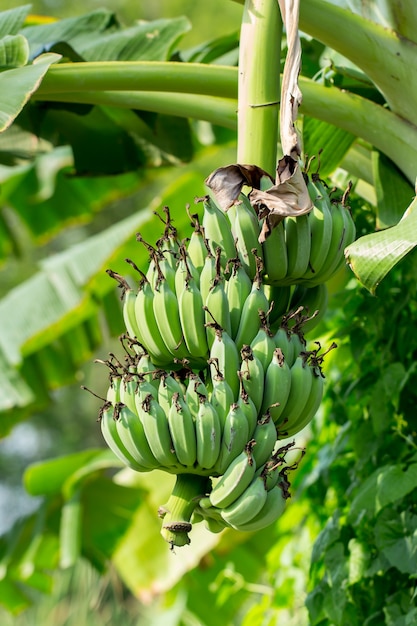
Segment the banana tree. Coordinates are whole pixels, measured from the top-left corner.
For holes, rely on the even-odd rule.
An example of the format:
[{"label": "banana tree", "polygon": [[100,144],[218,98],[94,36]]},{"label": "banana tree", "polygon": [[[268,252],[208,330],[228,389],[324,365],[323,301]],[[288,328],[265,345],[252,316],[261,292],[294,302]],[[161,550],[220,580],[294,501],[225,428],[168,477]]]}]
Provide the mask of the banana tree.
[{"label": "banana tree", "polygon": [[[278,145],[279,75],[282,26],[277,2],[244,3],[240,38],[213,41],[192,52],[177,48],[181,36],[189,27],[186,19],[165,20],[123,29],[109,11],[97,11],[82,17],[45,24],[28,24],[29,6],[0,13],[3,99],[0,106],[3,147],[2,197],[34,237],[43,241],[73,221],[95,222],[96,212],[116,197],[125,197],[135,191],[159,196],[158,203],[139,210],[58,255],[43,259],[38,273],[14,288],[1,301],[2,433],[11,430],[17,421],[48,404],[50,390],[72,381],[79,366],[103,344],[103,327],[97,322],[104,314],[106,331],[116,336],[121,330],[121,313],[114,289],[103,270],[109,265],[126,274],[123,258],[134,257],[139,265],[148,259],[132,240],[137,229],[152,237],[155,227],[152,211],[162,204],[171,205],[177,227],[185,233],[188,219],[183,206],[205,191],[203,180],[217,166],[232,162],[255,164],[273,175],[282,145]],[[356,206],[366,206],[365,214],[353,211],[360,225],[358,240],[346,249],[346,259],[357,278],[371,293],[417,242],[413,195],[417,164],[413,73],[417,14],[413,3],[384,2],[367,9],[341,1],[308,0],[301,5],[300,26],[303,35],[302,73],[298,80],[302,96],[297,122],[304,162],[320,154],[320,174],[341,188],[351,179]],[[100,449],[31,468],[25,477],[28,491],[46,497],[43,512],[31,517],[13,542],[3,540],[4,594],[8,608],[16,611],[29,600],[19,585],[48,589],[44,568],[55,566],[58,554],[63,566],[72,564],[81,553],[102,569],[111,557],[129,586],[145,596],[153,584],[167,590],[204,555],[217,546],[219,561],[218,573],[222,571],[222,540],[203,534],[197,541],[199,548],[178,567],[165,567],[167,556],[162,545],[158,561],[139,568],[131,546],[141,553],[160,529],[149,519],[148,506],[158,495],[149,480],[132,486],[131,477],[122,472],[116,482],[108,479],[103,470],[114,465],[114,459]],[[172,167],[192,158],[197,126],[193,119],[208,122],[214,137],[226,136],[233,146],[201,151],[172,184]],[[19,242],[4,218],[1,233],[3,257],[11,255]],[[260,572],[271,538],[282,552],[276,529],[262,545],[253,571]],[[257,538],[228,540],[247,555]],[[249,594],[244,587],[229,605],[230,617]],[[101,536],[93,520],[101,509],[107,520]],[[236,58],[237,42],[241,51],[238,64],[228,65],[227,58]],[[38,314],[27,309],[28,297],[39,306]],[[300,502],[293,518],[301,520],[305,512]],[[137,539],[137,525],[150,531]],[[107,501],[107,489],[114,490],[110,507]],[[42,558],[51,542],[48,563]],[[238,137],[237,159],[232,142]],[[343,270],[343,281],[353,275]],[[46,476],[55,475],[53,485]]]}]

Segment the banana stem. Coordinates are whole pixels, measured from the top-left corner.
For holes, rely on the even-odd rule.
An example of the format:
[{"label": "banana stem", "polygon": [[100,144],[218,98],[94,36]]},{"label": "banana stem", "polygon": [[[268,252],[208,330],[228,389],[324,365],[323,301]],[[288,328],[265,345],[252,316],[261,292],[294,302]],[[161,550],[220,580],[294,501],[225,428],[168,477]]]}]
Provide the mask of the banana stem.
[{"label": "banana stem", "polygon": [[202,476],[183,473],[177,475],[176,482],[168,501],[160,510],[163,517],[163,524],[161,533],[164,538],[170,545],[172,549],[176,546],[181,547],[190,543],[190,539],[188,535],[192,527],[190,520],[193,512],[198,503],[199,499],[207,492],[208,478]]},{"label": "banana stem", "polygon": [[238,140],[237,161],[241,164],[255,164],[273,175],[276,169],[277,155],[279,104],[280,92],[280,57],[282,22],[278,2],[269,0],[245,0],[240,37],[238,99]]}]

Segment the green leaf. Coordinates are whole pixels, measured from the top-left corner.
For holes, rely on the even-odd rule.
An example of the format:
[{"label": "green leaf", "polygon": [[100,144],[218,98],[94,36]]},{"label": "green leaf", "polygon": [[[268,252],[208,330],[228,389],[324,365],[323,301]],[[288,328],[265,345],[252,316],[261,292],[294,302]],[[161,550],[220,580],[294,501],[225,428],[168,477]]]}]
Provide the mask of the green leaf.
[{"label": "green leaf", "polygon": [[91,449],[47,461],[41,461],[28,467],[23,478],[26,490],[33,496],[40,495],[44,495],[49,496],[59,494],[62,490],[65,483],[71,475],[91,461],[103,455],[103,449]]},{"label": "green leaf", "polygon": [[375,527],[375,538],[376,544],[379,549],[388,560],[391,566],[403,573],[415,574],[417,567],[417,516],[408,511],[396,512],[398,511],[388,510],[378,518]]},{"label": "green leaf", "polygon": [[21,27],[22,27],[27,16],[31,8],[31,4],[27,4],[19,7],[0,12],[0,37],[4,37],[8,35],[16,35]]},{"label": "green leaf", "polygon": [[361,515],[366,514],[368,518],[372,518],[382,509],[390,504],[399,500],[417,488],[417,463],[413,463],[405,467],[398,465],[386,465],[377,469],[376,471],[363,481],[356,493],[351,503],[349,513],[349,519],[353,524],[357,524]]},{"label": "green leaf", "polygon": [[0,104],[0,132],[5,130],[12,123],[39,85],[51,64],[55,63],[60,59],[59,55],[53,54],[45,54],[37,58],[33,65],[29,65],[4,71],[0,73],[0,91],[2,94],[2,100]]},{"label": "green leaf", "polygon": [[50,23],[23,27],[22,32],[29,42],[32,57],[39,55],[40,53],[50,49],[52,45],[58,42],[70,42],[75,49],[78,42],[91,37],[97,38],[107,29],[114,29],[117,25],[115,18],[114,13],[106,9],[99,9],[81,16],[62,19]]},{"label": "green leaf", "polygon": [[377,207],[377,217],[376,226],[378,230],[386,228],[394,225],[401,220],[404,210],[404,206],[408,206],[415,194],[411,185],[405,178],[388,157],[373,149],[372,154],[373,177],[374,185],[376,191]]},{"label": "green leaf", "polygon": [[22,35],[8,35],[0,39],[0,69],[6,68],[10,69],[24,66],[27,64],[29,57],[29,47],[26,38]]},{"label": "green leaf", "polygon": [[64,502],[61,512],[60,535],[60,564],[62,568],[70,567],[74,565],[80,556],[81,552],[82,534],[82,520],[83,510],[81,502],[81,494],[79,490],[68,500]]},{"label": "green leaf", "polygon": [[358,279],[371,293],[375,293],[377,287],[381,281],[394,266],[409,252],[417,245],[417,198],[414,198],[398,224],[385,230],[361,237],[345,249],[345,255],[348,263]]},{"label": "green leaf", "polygon": [[332,124],[306,116],[304,116],[302,124],[303,134],[303,149],[306,157],[310,158],[315,157],[311,165],[311,171],[318,170],[319,175],[324,179],[334,172],[355,140],[354,135]]},{"label": "green leaf", "polygon": [[169,60],[177,43],[182,36],[190,30],[190,23],[184,16],[173,19],[162,19],[149,22],[143,22],[120,31],[107,33],[98,37],[93,35],[75,44],[72,39],[74,47],[87,61],[134,61],[138,60],[157,61]]}]

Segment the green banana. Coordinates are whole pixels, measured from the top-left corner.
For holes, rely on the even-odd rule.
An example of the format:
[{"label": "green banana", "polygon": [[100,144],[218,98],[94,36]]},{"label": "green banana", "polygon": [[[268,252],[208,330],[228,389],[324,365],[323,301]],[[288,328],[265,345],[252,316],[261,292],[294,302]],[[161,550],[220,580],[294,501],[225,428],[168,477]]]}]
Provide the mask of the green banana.
[{"label": "green banana", "polygon": [[185,358],[188,358],[189,354],[185,344],[179,314],[179,310],[178,301],[176,295],[169,286],[162,274],[160,274],[159,280],[155,288],[153,302],[153,311],[159,332],[166,346],[171,354],[179,361]]},{"label": "green banana", "polygon": [[188,383],[186,389],[185,399],[186,403],[189,407],[192,414],[195,419],[199,409],[200,403],[200,397],[203,396],[208,397],[208,391],[200,376],[193,372],[188,373]]},{"label": "green banana", "polygon": [[223,475],[219,477],[215,483],[209,496],[211,505],[220,508],[225,508],[231,504],[241,495],[251,482],[257,469],[249,445],[230,463]]},{"label": "green banana", "polygon": [[267,499],[267,491],[262,477],[255,476],[250,484],[240,496],[230,505],[221,510],[221,517],[233,528],[239,530],[239,527],[250,522],[260,511],[263,507]]},{"label": "green banana", "polygon": [[205,304],[209,292],[213,286],[213,283],[217,273],[216,270],[216,260],[210,249],[207,243],[207,253],[204,264],[200,274],[199,287],[202,299]]},{"label": "green banana", "polygon": [[252,454],[257,467],[260,467],[265,464],[272,454],[277,440],[277,431],[274,423],[268,412],[259,420],[254,432],[252,440],[254,442],[252,450]]},{"label": "green banana", "polygon": [[138,377],[131,373],[127,373],[123,378],[120,386],[119,401],[123,404],[127,406],[132,412],[136,414],[135,396],[137,392],[138,386]]},{"label": "green banana", "polygon": [[245,344],[250,344],[258,332],[260,327],[261,321],[259,315],[259,310],[266,314],[268,313],[270,306],[263,286],[261,273],[262,269],[262,262],[260,258],[256,256],[257,266],[257,272],[252,285],[251,291],[243,304],[239,326],[235,339],[236,346],[240,351]]},{"label": "green banana", "polygon": [[267,492],[265,503],[259,512],[248,522],[239,526],[238,530],[250,532],[257,531],[267,527],[279,519],[285,510],[286,500],[281,489],[278,484],[277,486]]},{"label": "green banana", "polygon": [[[230,407],[235,402],[235,394],[227,381],[218,369],[217,362],[213,362],[217,373],[212,379],[213,388],[210,397],[210,401],[216,410],[223,430],[227,414],[228,414]],[[209,364],[211,364],[211,360],[209,359]]]},{"label": "green banana", "polygon": [[324,382],[324,378],[322,374],[314,371],[313,372],[312,382],[309,397],[298,420],[290,423],[289,426],[283,425],[287,437],[291,437],[293,436],[305,428],[311,421],[319,409],[323,396]]},{"label": "green banana", "polygon": [[153,363],[157,365],[166,365],[172,361],[172,356],[164,342],[160,332],[155,318],[153,304],[154,296],[154,292],[148,280],[143,276],[135,301],[135,316],[139,330],[138,339],[146,349],[150,356]]},{"label": "green banana", "polygon": [[243,411],[246,417],[248,425],[248,440],[252,437],[255,430],[257,424],[257,420],[258,412],[255,405],[253,401],[245,390],[241,381],[239,396],[237,402],[237,403]]},{"label": "green banana", "polygon": [[257,334],[251,342],[250,345],[253,355],[259,359],[265,372],[271,360],[275,349],[276,348],[274,339],[269,327],[266,314],[262,312],[258,315],[260,316],[261,326]]},{"label": "green banana", "polygon": [[207,250],[204,229],[199,220],[198,213],[189,215],[194,229],[187,244],[187,255],[193,265],[199,273],[201,273],[207,254]]},{"label": "green banana", "polygon": [[307,270],[310,258],[311,240],[311,236],[309,214],[304,214],[296,217],[289,216],[285,218],[285,228],[288,259],[288,264],[286,280],[287,284],[295,282],[303,276]]},{"label": "green banana", "polygon": [[195,421],[196,438],[197,446],[197,462],[200,468],[204,470],[211,469],[215,464],[219,456],[222,433],[220,421],[215,409],[206,396],[200,396],[200,406]]},{"label": "green banana", "polygon": [[292,308],[291,303],[293,288],[291,285],[282,285],[266,284],[264,287],[265,294],[270,304],[270,310],[268,318],[271,329],[277,326],[281,320],[282,316],[288,312]]},{"label": "green banana", "polygon": [[244,410],[237,402],[231,405],[224,424],[220,453],[214,468],[216,473],[223,475],[232,460],[233,461],[245,447],[249,439],[249,425]]},{"label": "green banana", "polygon": [[180,383],[173,374],[164,371],[160,373],[158,391],[157,400],[159,404],[164,411],[167,416],[171,406],[174,394],[182,395],[182,388]]},{"label": "green banana", "polygon": [[194,367],[199,362],[203,366],[208,357],[208,347],[205,324],[205,314],[202,297],[196,282],[193,276],[189,274],[186,280],[182,291],[179,296],[178,306],[179,312],[179,317],[186,346],[190,355],[189,359]]},{"label": "green banana", "polygon": [[256,264],[256,255],[263,259],[263,253],[262,246],[259,242],[260,226],[257,216],[247,197],[242,192],[239,197],[239,202],[234,204],[227,213],[231,223],[232,232],[235,239],[235,243],[238,255],[244,269],[252,281],[257,271]]},{"label": "green banana", "polygon": [[228,260],[236,257],[236,249],[233,235],[232,234],[230,223],[224,212],[218,208],[209,195],[199,200],[203,200],[204,210],[202,222],[203,228],[213,256],[219,246],[221,250],[221,264],[224,269]]},{"label": "green banana", "polygon": [[314,204],[313,209],[309,215],[311,230],[311,245],[309,266],[303,277],[304,280],[313,279],[318,278],[324,265],[331,241],[333,227],[332,222],[331,207],[328,192],[320,180],[316,179],[308,184],[309,190]]},{"label": "green banana", "polygon": [[309,398],[312,385],[313,373],[313,369],[308,363],[308,355],[302,354],[297,357],[291,368],[291,383],[290,392],[284,408],[281,413],[281,417],[275,422],[281,437],[291,430],[293,424],[297,422],[302,415]]},{"label": "green banana", "polygon": [[118,404],[118,414],[116,422],[117,431],[121,441],[129,453],[135,460],[138,464],[144,467],[149,471],[153,469],[158,469],[160,465],[151,450],[141,421],[136,412],[132,412],[126,405]]},{"label": "green banana", "polygon": [[231,336],[231,324],[229,307],[225,287],[225,279],[220,264],[220,248],[216,249],[216,274],[211,288],[208,293],[204,306],[207,341],[210,348],[215,338],[215,327],[219,327]]},{"label": "green banana", "polygon": [[332,203],[331,213],[332,223],[332,236],[327,255],[320,272],[316,279],[318,281],[325,282],[331,278],[341,266],[345,260],[344,255],[344,248],[352,241],[348,241],[347,237],[351,228],[352,221],[349,210],[340,202]]},{"label": "green banana", "polygon": [[215,338],[211,347],[210,354],[210,367],[212,380],[216,377],[218,371],[222,374],[232,390],[234,399],[237,400],[240,383],[238,373],[240,366],[240,359],[235,343],[228,333],[219,329],[215,329]]},{"label": "green banana", "polygon": [[148,394],[140,406],[139,417],[141,419],[148,442],[152,452],[162,468],[169,468],[179,465],[173,446],[171,435],[169,430],[168,421],[164,411],[152,394]]},{"label": "green banana", "polygon": [[284,281],[287,275],[288,267],[288,256],[285,230],[283,220],[274,227],[267,237],[262,243],[264,264],[266,276],[266,282],[273,284],[279,284]]},{"label": "green banana", "polygon": [[189,467],[193,467],[197,459],[197,447],[196,434],[194,422],[191,412],[184,400],[178,392],[173,394],[171,405],[167,415],[169,429],[174,448],[178,461],[183,465]]},{"label": "green banana", "polygon": [[295,359],[294,350],[295,346],[294,343],[291,343],[291,333],[285,324],[279,327],[275,334],[274,339],[276,347],[281,349],[285,360],[287,364],[291,367]]},{"label": "green banana", "polygon": [[127,466],[136,471],[143,472],[148,471],[148,469],[137,462],[128,451],[122,442],[119,435],[115,418],[115,411],[114,407],[110,402],[106,402],[100,411],[99,415],[99,419],[102,435],[108,446],[117,457]]},{"label": "green banana", "polygon": [[240,381],[245,391],[252,400],[256,408],[258,415],[262,405],[264,390],[264,369],[259,359],[254,355],[249,345],[244,345],[241,351],[242,362],[240,368]]},{"label": "green banana", "polygon": [[281,415],[287,402],[291,386],[291,369],[287,363],[281,349],[276,347],[272,358],[265,372],[264,389],[263,400],[260,411],[263,416],[268,410],[272,419],[275,423]]},{"label": "green banana", "polygon": [[179,256],[176,269],[174,282],[175,286],[173,290],[176,294],[178,301],[185,287],[192,279],[198,288],[199,284],[200,278],[200,273],[196,268],[189,257],[186,248],[184,244],[181,244],[179,250]]},{"label": "green banana", "polygon": [[306,289],[303,301],[303,305],[309,317],[304,322],[302,328],[304,334],[308,333],[316,327],[323,318],[327,310],[328,302],[328,289],[326,283],[319,283],[318,285]]},{"label": "green banana", "polygon": [[232,259],[229,263],[232,267],[229,278],[226,284],[226,292],[230,316],[231,332],[232,339],[235,339],[238,331],[242,311],[244,304],[252,289],[252,282],[242,265],[239,259]]}]

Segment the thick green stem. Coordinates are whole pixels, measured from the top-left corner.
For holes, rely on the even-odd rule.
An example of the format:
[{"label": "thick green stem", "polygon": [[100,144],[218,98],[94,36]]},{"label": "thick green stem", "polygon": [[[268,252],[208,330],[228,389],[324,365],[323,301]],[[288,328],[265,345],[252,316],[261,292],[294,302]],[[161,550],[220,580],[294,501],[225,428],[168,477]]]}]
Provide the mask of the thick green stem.
[{"label": "thick green stem", "polygon": [[199,499],[207,492],[208,478],[197,475],[185,474],[178,474],[176,480],[174,487],[167,503],[160,509],[160,513],[163,518],[163,524],[161,533],[165,540],[170,544],[171,548],[178,547],[189,544],[190,540],[188,534],[191,530],[192,526],[190,520],[193,512],[198,503]]},{"label": "thick green stem", "polygon": [[50,93],[46,95],[39,95],[37,91],[31,99],[44,101],[80,103],[140,110],[191,118],[208,121],[213,124],[236,130],[237,119],[236,112],[237,104],[236,100],[205,95],[204,99],[198,94],[135,91],[86,91],[80,92]]},{"label": "thick green stem", "polygon": [[[84,92],[77,83],[80,64],[68,64],[68,66],[51,67],[43,82],[31,98],[41,101],[53,100],[67,102],[78,102],[126,107],[160,112],[187,117],[194,116],[232,128],[236,128],[237,120],[235,113],[237,109],[238,68],[229,67],[226,72],[219,66],[198,65],[200,78],[199,85],[200,91],[205,84],[218,100],[196,95],[191,77],[181,86],[188,89],[188,93],[166,93],[163,85],[158,85],[156,79],[151,80],[147,69],[148,78],[142,82],[139,69],[136,81],[144,91],[125,91],[113,92],[116,88],[108,77],[96,80],[102,85],[97,92],[91,85],[84,85]],[[315,82],[300,75],[299,84],[304,98],[299,112],[330,122],[352,133],[370,143],[390,157],[414,185],[417,172],[417,127],[385,108],[360,96]],[[169,73],[171,63],[152,63],[157,76],[164,72]],[[144,86],[151,82],[156,90],[148,94]],[[221,102],[219,116],[213,110],[214,102]],[[122,63],[118,75],[130,70],[128,65]],[[119,75],[118,86],[129,84],[128,80]],[[226,79],[228,98],[223,97]],[[43,85],[48,79],[48,89]],[[177,89],[170,83],[171,89]]]},{"label": "thick green stem", "polygon": [[278,127],[280,88],[280,58],[282,23],[278,2],[269,0],[246,0],[244,7],[240,39],[238,105],[238,142],[237,161],[242,164],[255,164],[274,175],[277,159]]},{"label": "thick green stem", "polygon": [[102,91],[152,91],[201,94],[219,96],[227,98],[236,96],[236,69],[228,66],[204,65],[196,63],[162,62],[88,62],[84,63],[71,63],[52,66],[37,90],[38,96],[45,96],[51,93]]}]

